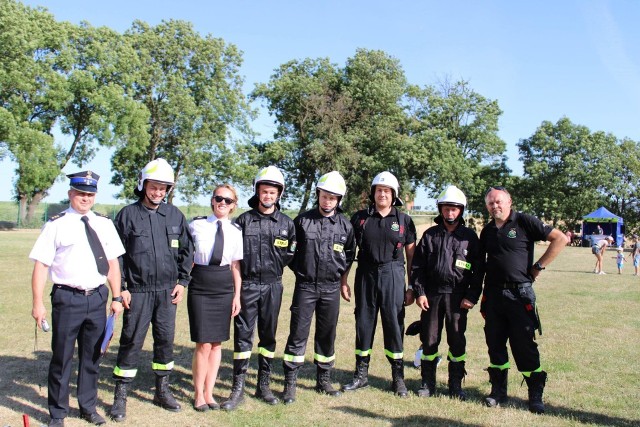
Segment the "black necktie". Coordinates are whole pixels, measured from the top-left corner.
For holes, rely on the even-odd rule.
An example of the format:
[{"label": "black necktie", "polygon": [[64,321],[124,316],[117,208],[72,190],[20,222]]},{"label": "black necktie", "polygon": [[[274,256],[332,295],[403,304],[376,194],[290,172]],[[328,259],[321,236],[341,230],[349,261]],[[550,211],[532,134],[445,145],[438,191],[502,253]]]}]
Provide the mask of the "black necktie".
[{"label": "black necktie", "polygon": [[224,243],[224,235],[222,229],[222,224],[220,220],[218,220],[217,227],[212,256],[210,260],[209,265],[221,265]]},{"label": "black necktie", "polygon": [[89,224],[89,220],[87,216],[82,216],[81,219],[84,222],[87,238],[95,259],[97,267],[99,273],[106,276],[109,271],[109,264],[105,253],[101,243],[96,233]]}]

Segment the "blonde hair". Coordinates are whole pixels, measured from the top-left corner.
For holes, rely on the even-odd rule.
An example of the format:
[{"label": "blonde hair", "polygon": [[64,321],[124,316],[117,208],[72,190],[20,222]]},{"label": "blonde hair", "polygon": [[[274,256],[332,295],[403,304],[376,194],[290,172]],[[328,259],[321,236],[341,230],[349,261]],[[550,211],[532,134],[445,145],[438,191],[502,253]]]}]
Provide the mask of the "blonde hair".
[{"label": "blonde hair", "polygon": [[237,204],[238,198],[236,189],[230,184],[226,183],[224,184],[220,184],[215,187],[212,194],[211,199],[212,201],[216,194],[216,190],[223,188],[229,190],[233,195],[233,207],[231,208],[229,213],[232,214],[235,210],[237,206]]}]

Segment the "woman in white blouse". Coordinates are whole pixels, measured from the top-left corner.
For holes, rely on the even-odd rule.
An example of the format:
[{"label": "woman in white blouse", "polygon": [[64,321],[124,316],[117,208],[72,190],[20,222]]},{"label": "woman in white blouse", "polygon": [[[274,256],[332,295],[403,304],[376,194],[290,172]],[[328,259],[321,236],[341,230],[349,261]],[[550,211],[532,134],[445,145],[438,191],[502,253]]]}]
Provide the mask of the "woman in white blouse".
[{"label": "woman in white blouse", "polygon": [[212,215],[194,218],[189,226],[195,245],[194,266],[192,271],[187,300],[191,338],[196,344],[193,358],[192,371],[195,393],[193,405],[195,410],[202,412],[220,407],[212,395],[221,359],[221,343],[229,339],[231,318],[240,312],[240,292],[241,284],[240,261],[243,257],[243,240],[241,231],[230,221],[229,216],[235,209],[237,201],[237,193],[231,185],[225,184],[216,187],[211,198]]}]

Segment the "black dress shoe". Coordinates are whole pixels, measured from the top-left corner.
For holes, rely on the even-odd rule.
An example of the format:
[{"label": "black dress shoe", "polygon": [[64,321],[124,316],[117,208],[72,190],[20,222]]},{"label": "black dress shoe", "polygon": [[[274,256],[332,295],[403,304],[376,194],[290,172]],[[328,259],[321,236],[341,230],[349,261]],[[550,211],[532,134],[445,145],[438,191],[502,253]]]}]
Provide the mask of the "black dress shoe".
[{"label": "black dress shoe", "polygon": [[209,408],[209,409],[214,410],[220,410],[220,404],[216,402],[212,402],[214,403],[209,403],[207,404]]},{"label": "black dress shoe", "polygon": [[57,418],[53,418],[49,421],[48,426],[51,427],[64,427],[64,419]]},{"label": "black dress shoe", "polygon": [[209,410],[210,408],[208,404],[205,404],[207,403],[197,406],[195,405],[195,401],[193,405],[194,410],[195,410],[199,412],[205,412]]},{"label": "black dress shoe", "polygon": [[102,425],[106,424],[106,420],[96,412],[92,413],[82,413],[81,416],[82,419],[92,424],[97,425]]}]

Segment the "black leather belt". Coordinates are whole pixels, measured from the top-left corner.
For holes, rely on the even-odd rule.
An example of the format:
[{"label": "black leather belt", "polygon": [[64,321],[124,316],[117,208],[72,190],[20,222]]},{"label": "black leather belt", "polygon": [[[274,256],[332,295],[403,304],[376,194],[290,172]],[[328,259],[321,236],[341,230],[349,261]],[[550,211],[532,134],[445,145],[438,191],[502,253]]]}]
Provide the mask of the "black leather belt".
[{"label": "black leather belt", "polygon": [[530,285],[530,282],[502,282],[504,283],[499,283],[495,285],[497,287],[503,289],[516,289],[522,286],[523,285]]},{"label": "black leather belt", "polygon": [[65,285],[59,284],[54,284],[57,288],[63,290],[71,292],[78,294],[83,294],[81,295],[89,296],[97,292],[102,285],[92,289],[85,290]]}]

